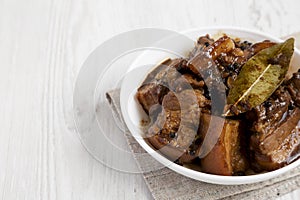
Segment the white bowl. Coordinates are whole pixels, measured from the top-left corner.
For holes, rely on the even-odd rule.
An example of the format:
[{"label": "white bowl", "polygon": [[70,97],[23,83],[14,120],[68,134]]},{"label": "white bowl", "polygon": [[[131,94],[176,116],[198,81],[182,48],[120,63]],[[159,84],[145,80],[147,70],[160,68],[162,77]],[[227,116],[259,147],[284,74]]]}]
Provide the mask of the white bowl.
[{"label": "white bowl", "polygon": [[[122,84],[120,99],[122,113],[126,124],[132,134],[140,145],[151,155],[158,161],[172,170],[183,175],[200,181],[217,184],[228,185],[246,184],[264,181],[276,177],[300,165],[300,159],[282,168],[267,173],[245,176],[228,176],[214,175],[192,170],[174,163],[166,158],[151,147],[146,142],[143,138],[144,133],[140,125],[141,119],[146,117],[141,107],[135,98],[136,89],[140,86],[146,76],[153,67],[155,63],[157,63],[165,57],[169,57],[173,58],[178,56],[178,52],[183,55],[184,55],[193,48],[193,43],[187,40],[178,38],[171,37],[159,42],[166,43],[162,46],[168,45],[174,52],[168,51],[162,51],[158,52],[153,50],[146,50],[142,55],[137,58],[130,68],[130,72],[125,77]],[[183,34],[195,41],[196,41],[199,36],[207,34],[214,36],[220,35],[221,33],[225,33],[230,36],[235,37],[254,42],[261,41],[267,39],[277,42],[282,42],[282,40],[265,33],[241,28],[227,27],[212,27],[210,28],[202,28],[185,31]],[[293,72],[297,70],[296,66],[300,66],[300,53],[296,48],[292,62],[292,67],[290,71]],[[145,65],[149,65],[146,67],[140,67]]]}]

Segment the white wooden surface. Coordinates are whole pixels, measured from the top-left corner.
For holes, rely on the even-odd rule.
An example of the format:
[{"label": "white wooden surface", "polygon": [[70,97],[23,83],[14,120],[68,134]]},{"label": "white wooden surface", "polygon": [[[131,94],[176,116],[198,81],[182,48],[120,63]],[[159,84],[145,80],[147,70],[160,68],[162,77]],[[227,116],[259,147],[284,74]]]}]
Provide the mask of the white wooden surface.
[{"label": "white wooden surface", "polygon": [[[179,0],[38,0],[0,0],[0,198],[5,200],[16,199],[65,199],[152,199],[141,176],[122,173],[107,168],[96,161],[88,154],[82,146],[75,131],[72,116],[72,91],[76,76],[82,64],[91,51],[104,41],[113,35],[136,28],[145,27],[161,27],[176,30],[181,30],[203,26],[224,25],[240,26],[265,31],[276,36],[283,36],[300,30],[300,16],[298,0]],[[295,192],[281,199],[299,199],[300,192]],[[112,132],[118,131],[114,126]]]}]

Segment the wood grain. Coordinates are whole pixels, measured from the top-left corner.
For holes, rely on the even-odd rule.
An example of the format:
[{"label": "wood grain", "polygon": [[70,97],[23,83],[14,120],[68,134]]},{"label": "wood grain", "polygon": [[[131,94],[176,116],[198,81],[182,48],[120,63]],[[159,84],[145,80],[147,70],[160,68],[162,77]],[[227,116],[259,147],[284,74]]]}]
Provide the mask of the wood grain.
[{"label": "wood grain", "polygon": [[[76,133],[73,121],[72,106],[72,94],[75,80],[81,65],[90,53],[101,43],[112,36],[121,32],[143,27],[161,27],[180,31],[186,29],[204,26],[229,25],[261,30],[277,36],[287,35],[300,30],[298,6],[298,0],[249,0],[245,1],[233,0],[192,0],[188,1],[172,0],[154,0],[150,1],[142,0],[87,0],[42,0],[30,0],[26,1],[16,0],[0,0],[0,7],[0,138],[0,198],[5,199],[116,199],[152,199],[141,176],[117,172],[102,165],[92,158],[82,146]],[[295,192],[285,198],[296,199],[300,193]],[[111,126],[111,133],[118,132],[118,128]]]}]

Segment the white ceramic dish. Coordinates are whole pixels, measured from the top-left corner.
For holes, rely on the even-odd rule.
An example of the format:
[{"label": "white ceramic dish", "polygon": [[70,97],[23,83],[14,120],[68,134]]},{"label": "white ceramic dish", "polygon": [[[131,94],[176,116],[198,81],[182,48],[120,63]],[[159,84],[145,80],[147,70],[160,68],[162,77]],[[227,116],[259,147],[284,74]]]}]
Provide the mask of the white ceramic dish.
[{"label": "white ceramic dish", "polygon": [[[166,158],[162,155],[158,153],[147,144],[143,138],[143,132],[140,126],[141,119],[145,117],[145,114],[134,97],[136,90],[140,85],[149,71],[153,68],[153,64],[159,62],[164,57],[177,57],[172,52],[161,52],[157,53],[152,50],[147,50],[140,56],[135,61],[130,68],[131,71],[126,75],[122,83],[120,100],[122,113],[127,126],[135,138],[142,147],[158,161],[174,171],[191,178],[210,183],[227,185],[248,184],[267,180],[275,177],[287,172],[295,167],[300,165],[300,159],[285,167],[271,172],[261,174],[246,176],[224,176],[208,174],[186,168],[176,164]],[[183,33],[194,41],[196,41],[199,36],[207,34],[214,35],[218,35],[221,33],[225,33],[233,37],[238,37],[244,40],[255,42],[261,41],[267,39],[277,42],[281,42],[281,40],[270,35],[256,31],[239,28],[229,27],[213,27],[211,28],[205,28],[190,30]],[[182,54],[186,54],[193,46],[191,42],[184,43],[184,41],[174,41],[174,37],[161,42],[167,43],[175,52],[179,52]],[[299,50],[295,49],[295,53],[292,62],[292,67],[290,71],[296,71],[298,66],[300,66],[300,54]],[[176,42],[178,43],[183,42],[183,45],[176,45]],[[146,64],[149,65],[146,67],[140,67]]]}]

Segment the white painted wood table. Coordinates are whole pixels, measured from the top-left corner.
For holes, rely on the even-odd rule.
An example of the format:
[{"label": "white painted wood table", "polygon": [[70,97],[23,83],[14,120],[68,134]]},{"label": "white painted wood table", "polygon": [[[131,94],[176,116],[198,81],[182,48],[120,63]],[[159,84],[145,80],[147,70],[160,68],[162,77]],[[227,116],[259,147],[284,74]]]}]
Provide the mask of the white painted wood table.
[{"label": "white painted wood table", "polygon": [[[102,165],[92,158],[83,147],[75,131],[72,110],[72,94],[75,80],[82,64],[89,54],[100,44],[112,36],[121,32],[143,27],[153,27],[166,28],[179,31],[196,27],[220,25],[240,26],[267,32],[276,36],[283,36],[300,30],[300,16],[298,0],[179,0],[80,0],[0,0],[0,196],[3,200],[20,199],[64,199],[151,199],[151,195],[148,190],[141,175],[135,175],[118,172]],[[299,199],[300,192],[294,192],[281,199]],[[115,132],[119,131],[116,127],[112,126],[110,131]]]}]

